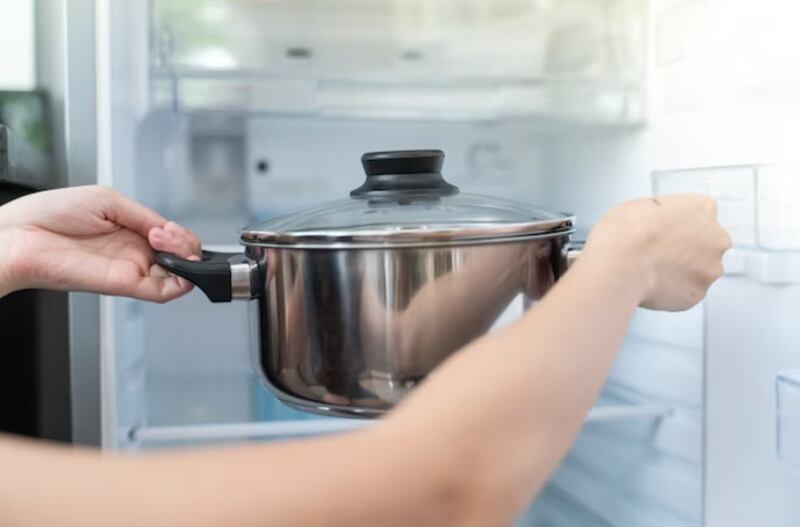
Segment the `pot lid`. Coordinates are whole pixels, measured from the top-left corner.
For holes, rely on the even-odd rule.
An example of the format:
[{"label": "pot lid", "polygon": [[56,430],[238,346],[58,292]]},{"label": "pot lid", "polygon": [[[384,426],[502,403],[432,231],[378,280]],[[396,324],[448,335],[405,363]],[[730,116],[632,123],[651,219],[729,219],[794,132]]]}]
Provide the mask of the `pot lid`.
[{"label": "pot lid", "polygon": [[457,187],[446,182],[440,173],[445,155],[439,150],[369,152],[361,157],[367,176],[365,182],[351,193],[350,197],[332,202],[307,211],[273,219],[242,231],[241,240],[243,244],[271,247],[328,248],[405,246],[424,246],[457,243],[487,243],[505,241],[510,239],[549,236],[573,232],[574,216],[543,211],[522,203],[481,195],[461,193]]}]

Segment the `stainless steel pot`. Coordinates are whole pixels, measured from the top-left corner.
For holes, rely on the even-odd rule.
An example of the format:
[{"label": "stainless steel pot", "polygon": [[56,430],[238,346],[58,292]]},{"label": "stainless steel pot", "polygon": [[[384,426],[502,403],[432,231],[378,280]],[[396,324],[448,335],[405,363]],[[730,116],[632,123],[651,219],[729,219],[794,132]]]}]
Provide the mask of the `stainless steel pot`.
[{"label": "stainless steel pot", "polygon": [[542,297],[566,269],[574,216],[540,211],[515,202],[461,193],[441,177],[444,154],[436,150],[369,153],[361,157],[368,178],[350,197],[316,209],[274,220],[241,231],[244,256],[206,252],[201,262],[193,262],[160,252],[155,259],[164,268],[193,282],[214,302],[251,300],[256,366],[265,385],[285,404],[306,411],[344,416],[375,417],[390,409],[449,355],[486,332],[515,298],[531,303]]}]

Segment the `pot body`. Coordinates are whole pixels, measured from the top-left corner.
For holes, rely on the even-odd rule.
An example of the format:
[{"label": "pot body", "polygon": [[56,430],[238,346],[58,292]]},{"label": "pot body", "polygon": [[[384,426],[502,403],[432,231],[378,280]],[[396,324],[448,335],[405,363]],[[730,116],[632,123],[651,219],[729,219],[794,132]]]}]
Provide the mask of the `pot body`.
[{"label": "pot body", "polygon": [[258,263],[255,301],[251,302],[256,366],[265,385],[284,403],[304,411],[350,417],[372,417],[389,410],[451,354],[487,332],[512,301],[524,295],[526,305],[543,297],[563,271],[568,234],[493,243],[423,247],[315,249],[247,247],[247,258]]}]

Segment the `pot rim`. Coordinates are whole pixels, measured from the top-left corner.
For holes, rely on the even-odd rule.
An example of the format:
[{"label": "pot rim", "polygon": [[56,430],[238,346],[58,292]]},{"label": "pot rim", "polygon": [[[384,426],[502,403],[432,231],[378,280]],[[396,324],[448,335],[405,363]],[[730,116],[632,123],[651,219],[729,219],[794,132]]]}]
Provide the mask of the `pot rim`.
[{"label": "pot rim", "polygon": [[376,249],[441,247],[479,245],[521,242],[533,239],[543,239],[572,235],[575,231],[574,226],[575,216],[571,216],[547,222],[536,223],[536,231],[531,232],[531,224],[510,224],[502,228],[486,229],[476,228],[468,231],[462,228],[457,231],[445,229],[427,231],[425,238],[420,238],[419,231],[405,233],[401,230],[388,234],[384,231],[376,232],[365,231],[353,232],[322,231],[316,232],[290,233],[261,232],[245,230],[241,232],[240,243],[247,247],[302,249]]}]

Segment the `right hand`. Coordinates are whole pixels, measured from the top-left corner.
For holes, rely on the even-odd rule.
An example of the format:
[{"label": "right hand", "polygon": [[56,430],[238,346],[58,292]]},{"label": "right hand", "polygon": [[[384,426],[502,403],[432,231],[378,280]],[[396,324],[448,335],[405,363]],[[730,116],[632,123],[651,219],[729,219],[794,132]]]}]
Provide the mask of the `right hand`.
[{"label": "right hand", "polygon": [[709,197],[697,194],[687,194],[631,201],[616,207],[603,216],[591,232],[587,242],[586,251],[604,250],[617,252],[621,257],[637,259],[644,278],[641,305],[646,308],[668,311],[678,311],[691,308],[703,299],[708,289],[723,272],[722,256],[731,247],[731,238],[718,222],[716,202]]}]

